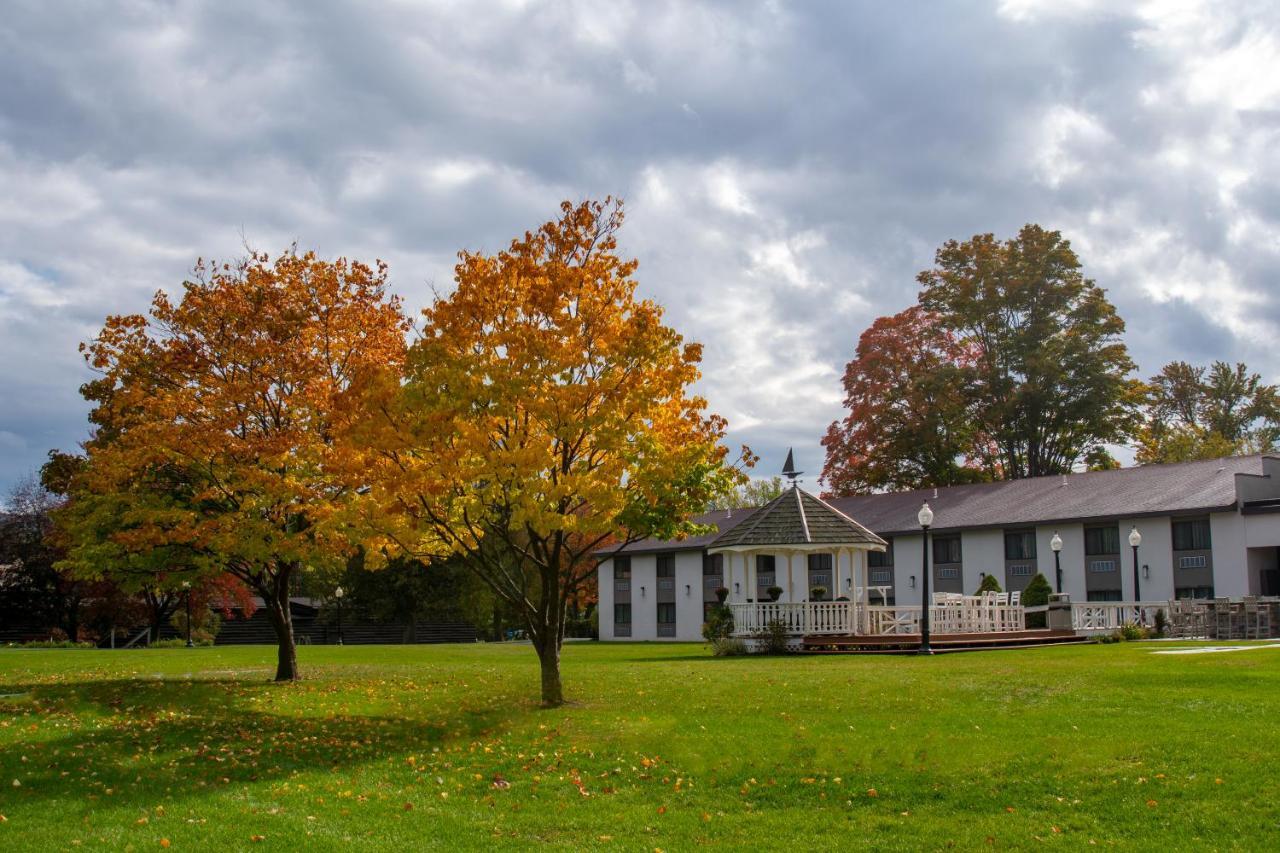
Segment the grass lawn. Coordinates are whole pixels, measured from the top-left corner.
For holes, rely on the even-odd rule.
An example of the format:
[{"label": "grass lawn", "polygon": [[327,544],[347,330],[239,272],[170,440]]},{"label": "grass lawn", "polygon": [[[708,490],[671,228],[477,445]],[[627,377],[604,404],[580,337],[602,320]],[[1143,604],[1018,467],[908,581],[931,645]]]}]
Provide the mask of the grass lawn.
[{"label": "grass lawn", "polygon": [[566,648],[564,670],[573,705],[551,712],[536,708],[537,662],[528,646],[301,647],[304,683],[268,684],[275,649],[264,647],[137,651],[0,651],[0,849],[397,849],[523,848],[541,842],[568,848],[680,850],[707,843],[727,848],[995,848],[1071,847],[1280,849],[1280,649],[1193,655],[1151,655],[1166,642],[913,657],[710,658],[700,645],[572,645]]}]

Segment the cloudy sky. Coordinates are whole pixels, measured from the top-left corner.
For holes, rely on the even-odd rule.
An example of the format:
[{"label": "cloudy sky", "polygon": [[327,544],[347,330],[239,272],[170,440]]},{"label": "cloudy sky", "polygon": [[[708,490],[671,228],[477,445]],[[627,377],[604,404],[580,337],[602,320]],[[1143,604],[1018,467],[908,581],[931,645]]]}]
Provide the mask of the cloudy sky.
[{"label": "cloudy sky", "polygon": [[554,214],[559,200],[620,194],[630,208],[623,248],[640,259],[641,290],[665,304],[671,324],[706,346],[702,391],[773,472],[791,444],[802,467],[817,475],[825,426],[841,413],[839,375],[865,325],[914,301],[916,275],[942,241],[989,231],[1007,237],[1028,220],[1065,232],[1129,324],[1128,343],[1145,376],[1170,359],[1243,359],[1274,382],[1280,371],[1280,12],[1274,3],[1126,3],[1067,0],[932,4],[845,3],[467,3],[49,2],[7,0],[0,22],[0,492],[39,465],[49,447],[74,448],[87,429],[78,387],[88,376],[76,349],[110,313],[143,311],[156,288],[175,289],[198,256],[235,257],[246,243],[274,253],[295,240],[326,255],[388,260],[395,287],[415,308],[450,283],[457,249],[492,250]]}]

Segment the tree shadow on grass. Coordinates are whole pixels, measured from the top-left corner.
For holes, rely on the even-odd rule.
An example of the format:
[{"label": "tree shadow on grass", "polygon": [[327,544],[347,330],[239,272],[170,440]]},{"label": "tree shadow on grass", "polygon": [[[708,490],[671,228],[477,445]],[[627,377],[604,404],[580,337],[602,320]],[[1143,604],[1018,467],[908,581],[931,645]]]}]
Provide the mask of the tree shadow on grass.
[{"label": "tree shadow on grass", "polygon": [[[420,755],[485,738],[522,716],[536,713],[536,706],[501,695],[488,695],[472,704],[440,702],[420,717],[348,713],[344,701],[363,697],[326,686],[305,696],[288,695],[290,687],[243,681],[120,681],[17,685],[5,688],[10,697],[0,700],[0,720],[28,735],[0,747],[0,780],[21,779],[21,786],[5,791],[10,808],[58,799],[99,801],[104,805],[152,805],[169,793],[182,796],[212,795],[232,785],[288,780],[296,772],[350,768],[398,756]],[[257,703],[291,703],[292,711],[253,708]],[[406,765],[406,783],[421,769]],[[52,738],[42,737],[51,726],[60,732]]]}]

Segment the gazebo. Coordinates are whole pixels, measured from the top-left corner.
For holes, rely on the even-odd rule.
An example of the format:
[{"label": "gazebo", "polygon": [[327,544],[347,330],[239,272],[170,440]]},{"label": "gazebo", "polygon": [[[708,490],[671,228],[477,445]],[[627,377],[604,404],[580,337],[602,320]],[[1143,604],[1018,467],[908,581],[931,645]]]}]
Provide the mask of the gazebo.
[{"label": "gazebo", "polygon": [[[887,542],[847,515],[799,487],[792,455],[789,451],[783,473],[792,483],[780,496],[754,512],[748,520],[725,531],[707,546],[708,553],[722,555],[729,606],[734,615],[736,634],[756,633],[772,622],[781,621],[791,635],[828,634],[853,634],[864,628],[869,591],[865,552],[886,550]],[[809,554],[832,554],[830,600],[811,601],[807,567]],[[777,567],[775,584],[783,590],[777,601],[760,601],[756,558],[766,554],[782,559],[785,565]],[[799,573],[795,567],[796,557],[801,557]]]}]

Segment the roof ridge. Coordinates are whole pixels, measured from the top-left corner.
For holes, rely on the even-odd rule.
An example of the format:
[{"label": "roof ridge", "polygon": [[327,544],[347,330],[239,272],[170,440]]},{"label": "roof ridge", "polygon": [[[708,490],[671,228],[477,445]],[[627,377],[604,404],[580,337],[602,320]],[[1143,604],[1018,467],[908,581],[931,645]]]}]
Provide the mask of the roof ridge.
[{"label": "roof ridge", "polygon": [[807,518],[804,509],[802,494],[808,494],[801,492],[797,485],[793,485],[792,490],[795,494],[801,523],[804,533],[806,543],[812,543],[812,538],[810,532]]}]

